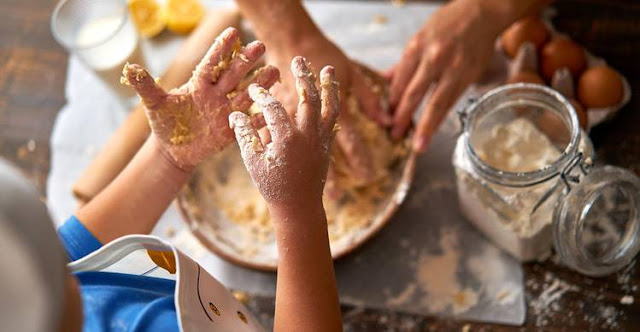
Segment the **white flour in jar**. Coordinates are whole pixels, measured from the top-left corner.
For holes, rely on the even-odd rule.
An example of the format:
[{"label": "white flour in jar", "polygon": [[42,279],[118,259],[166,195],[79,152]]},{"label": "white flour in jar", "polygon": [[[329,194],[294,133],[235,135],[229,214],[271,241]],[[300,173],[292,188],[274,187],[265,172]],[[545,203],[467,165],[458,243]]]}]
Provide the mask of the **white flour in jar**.
[{"label": "white flour in jar", "polygon": [[528,172],[537,170],[551,164],[558,159],[561,153],[553,144],[546,135],[539,130],[533,123],[524,118],[518,118],[506,124],[501,124],[494,127],[487,138],[479,144],[479,148],[475,151],[482,160],[486,163],[497,169],[510,172]]},{"label": "white flour in jar", "polygon": [[[552,244],[551,224],[554,205],[557,197],[555,193],[532,214],[534,206],[546,192],[552,189],[556,182],[553,180],[525,188],[513,188],[491,183],[481,178],[474,169],[464,151],[464,140],[462,135],[457,143],[453,162],[456,167],[457,182],[460,207],[464,216],[498,246],[521,261],[529,261],[545,257],[550,251]],[[530,120],[519,118],[510,122],[497,125],[490,131],[485,139],[477,144],[476,153],[486,163],[498,169],[511,172],[525,172],[541,169],[557,160],[561,153],[546,136]]]}]

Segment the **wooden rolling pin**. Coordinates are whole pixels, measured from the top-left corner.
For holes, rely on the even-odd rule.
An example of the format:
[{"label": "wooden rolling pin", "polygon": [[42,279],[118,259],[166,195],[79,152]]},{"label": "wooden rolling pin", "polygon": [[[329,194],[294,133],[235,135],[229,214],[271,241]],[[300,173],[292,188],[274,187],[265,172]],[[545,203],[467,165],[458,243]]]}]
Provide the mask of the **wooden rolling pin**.
[{"label": "wooden rolling pin", "polygon": [[[100,152],[75,183],[72,188],[73,194],[81,205],[87,203],[108,185],[130,161],[148,137],[150,130],[144,110],[142,106],[136,106],[125,121],[110,138]],[[185,41],[159,81],[159,85],[167,90],[184,84],[190,77],[194,69],[219,34],[228,27],[240,28],[241,17],[237,9],[233,8],[217,9],[210,11],[204,19]]]}]

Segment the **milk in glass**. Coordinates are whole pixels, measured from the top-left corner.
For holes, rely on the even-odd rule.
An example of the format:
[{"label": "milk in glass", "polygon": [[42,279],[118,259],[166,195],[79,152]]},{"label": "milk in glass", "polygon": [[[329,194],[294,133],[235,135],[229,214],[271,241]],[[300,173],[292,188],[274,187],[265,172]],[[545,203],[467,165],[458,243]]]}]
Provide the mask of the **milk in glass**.
[{"label": "milk in glass", "polygon": [[126,98],[134,96],[133,90],[129,87],[120,84],[120,78],[122,74],[122,70],[126,62],[144,65],[138,35],[131,21],[119,15],[114,15],[94,19],[89,21],[81,26],[76,35],[77,54],[118,96]]}]

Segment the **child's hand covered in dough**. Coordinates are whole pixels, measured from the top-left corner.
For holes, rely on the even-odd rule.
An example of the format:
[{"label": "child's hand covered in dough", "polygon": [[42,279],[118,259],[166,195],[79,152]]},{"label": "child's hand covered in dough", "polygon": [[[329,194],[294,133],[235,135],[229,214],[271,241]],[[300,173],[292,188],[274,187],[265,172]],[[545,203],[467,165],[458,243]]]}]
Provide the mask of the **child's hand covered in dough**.
[{"label": "child's hand covered in dough", "polygon": [[321,94],[316,87],[316,79],[304,58],[297,57],[292,60],[291,66],[299,99],[298,107],[294,118],[289,117],[282,104],[265,89],[253,84],[249,88],[249,94],[262,111],[272,139],[271,143],[264,145],[247,115],[239,112],[232,113],[229,117],[230,126],[234,129],[244,162],[256,186],[271,207],[297,206],[301,207],[322,204],[322,194],[327,172],[331,145],[334,135],[334,128],[339,112],[339,90],[333,67],[324,67],[320,73]]},{"label": "child's hand covered in dough", "polygon": [[279,78],[278,70],[271,66],[260,68],[249,77],[245,78],[265,51],[264,45],[258,40],[242,47],[237,29],[227,28],[216,40],[195,70],[190,80],[180,87],[167,92],[160,87],[147,71],[137,64],[128,64],[124,67],[122,82],[131,86],[141,97],[152,131],[160,144],[161,148],[173,163],[180,168],[189,171],[208,156],[221,150],[233,140],[233,134],[228,125],[227,116],[233,111],[246,111],[253,103],[248,94],[247,88],[251,83],[269,89]]}]

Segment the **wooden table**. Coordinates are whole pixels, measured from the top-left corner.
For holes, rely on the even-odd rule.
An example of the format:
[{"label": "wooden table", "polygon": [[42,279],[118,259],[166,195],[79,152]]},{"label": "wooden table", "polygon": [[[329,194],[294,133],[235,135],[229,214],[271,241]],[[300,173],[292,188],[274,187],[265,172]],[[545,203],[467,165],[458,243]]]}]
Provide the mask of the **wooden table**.
[{"label": "wooden table", "polygon": [[[52,39],[49,27],[49,19],[55,0],[3,0],[0,4],[0,155],[14,163],[39,185],[43,193],[49,168],[49,139],[56,114],[64,103],[64,86],[68,54]],[[527,318],[524,328],[472,323],[344,306],[343,311],[346,329],[356,331],[397,330],[439,330],[502,331],[523,329],[563,331],[640,330],[640,274],[635,263],[621,273],[600,279],[587,278],[558,265],[551,260],[544,263],[525,265],[527,309]],[[592,138],[597,149],[599,160],[628,168],[640,175],[640,2],[632,0],[573,0],[557,2],[558,15],[553,22],[559,30],[567,33],[595,54],[603,57],[626,76],[632,86],[633,96],[630,102],[612,122],[601,125],[593,130]],[[268,324],[273,308],[273,298],[252,298],[248,303]],[[540,294],[551,289],[569,289],[553,301],[542,301]],[[621,299],[628,294],[638,299],[630,305],[621,304]]]}]

